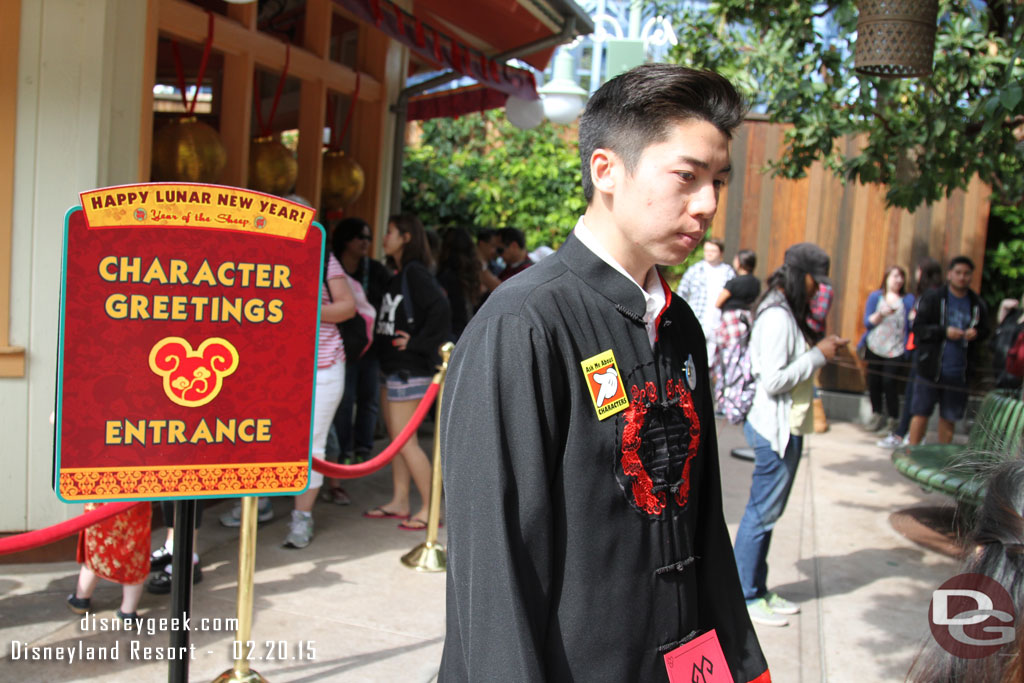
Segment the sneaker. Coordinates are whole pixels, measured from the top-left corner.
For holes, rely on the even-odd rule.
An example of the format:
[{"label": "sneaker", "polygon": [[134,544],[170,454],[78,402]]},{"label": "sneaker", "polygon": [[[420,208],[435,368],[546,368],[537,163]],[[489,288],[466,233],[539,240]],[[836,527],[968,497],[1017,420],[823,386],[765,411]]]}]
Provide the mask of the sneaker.
[{"label": "sneaker", "polygon": [[886,437],[876,442],[876,446],[887,449],[893,449],[901,447],[899,446],[905,445],[905,439],[900,437],[890,432]]},{"label": "sneaker", "polygon": [[[222,514],[219,519],[221,525],[226,527],[233,528],[240,527],[241,521],[241,504],[239,500],[234,506],[230,512]],[[258,513],[257,519],[258,523],[263,523],[274,519],[274,512],[270,500],[265,498],[259,498]]]},{"label": "sneaker", "polygon": [[748,613],[752,622],[768,626],[773,626],[778,627],[787,626],[789,622],[784,616],[777,614],[770,608],[766,599],[762,597],[752,601],[747,602]]},{"label": "sneaker", "polygon": [[157,571],[161,570],[172,562],[173,552],[164,545],[157,548],[151,553],[150,560],[151,571]]},{"label": "sneaker", "polygon": [[289,527],[289,532],[284,542],[284,547],[299,549],[307,547],[310,543],[313,536],[313,519],[311,513],[305,513],[294,509],[291,514],[291,519]]},{"label": "sneaker", "polygon": [[85,614],[89,611],[91,602],[90,598],[77,598],[74,593],[67,595],[66,602],[71,611],[77,614]]},{"label": "sneaker", "polygon": [[780,596],[774,592],[769,592],[764,596],[768,606],[774,613],[785,615],[794,615],[800,613],[800,606]]},{"label": "sneaker", "polygon": [[[172,574],[169,566],[160,571],[155,572],[148,578],[145,584],[147,592],[154,594],[167,594],[171,592]],[[203,578],[201,567],[197,564],[193,564],[193,570],[192,581],[193,585],[200,583]]]},{"label": "sneaker", "polygon": [[867,420],[865,422],[863,426],[866,431],[873,432],[877,431],[885,425],[885,417],[881,414],[877,413],[873,413],[871,417]]},{"label": "sneaker", "polygon": [[885,424],[880,428],[880,432],[888,433],[892,433],[896,428],[898,424],[898,418],[886,418]]}]

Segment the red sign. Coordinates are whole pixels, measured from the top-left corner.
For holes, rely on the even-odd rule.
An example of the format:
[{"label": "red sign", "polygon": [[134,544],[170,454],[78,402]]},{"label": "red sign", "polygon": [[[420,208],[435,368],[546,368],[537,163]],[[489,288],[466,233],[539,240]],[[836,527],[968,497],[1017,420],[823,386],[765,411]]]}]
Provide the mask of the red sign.
[{"label": "red sign", "polygon": [[312,209],[269,195],[236,188],[187,184],[150,184],[99,189],[81,194],[82,204],[66,215],[61,303],[55,446],[55,489],[66,502],[169,499],[248,494],[294,494],[306,489],[310,463],[310,442],[324,233]]}]

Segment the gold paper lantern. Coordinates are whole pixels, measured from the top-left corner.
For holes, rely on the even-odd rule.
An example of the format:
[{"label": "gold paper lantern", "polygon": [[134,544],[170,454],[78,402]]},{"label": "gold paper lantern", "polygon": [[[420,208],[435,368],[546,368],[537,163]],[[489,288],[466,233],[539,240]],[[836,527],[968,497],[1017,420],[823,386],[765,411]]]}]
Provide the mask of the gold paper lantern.
[{"label": "gold paper lantern", "polygon": [[365,175],[363,170],[357,162],[345,156],[344,152],[339,150],[326,150],[323,155],[321,200],[322,208],[328,211],[335,211],[345,208],[357,199],[361,194],[365,185]]},{"label": "gold paper lantern", "polygon": [[269,194],[282,195],[290,193],[294,187],[297,179],[298,165],[294,153],[279,141],[271,137],[256,137],[250,144],[248,188]]},{"label": "gold paper lantern", "polygon": [[152,153],[151,179],[155,181],[214,183],[219,181],[227,159],[226,151],[217,130],[193,117],[183,117],[170,121],[154,134]]}]

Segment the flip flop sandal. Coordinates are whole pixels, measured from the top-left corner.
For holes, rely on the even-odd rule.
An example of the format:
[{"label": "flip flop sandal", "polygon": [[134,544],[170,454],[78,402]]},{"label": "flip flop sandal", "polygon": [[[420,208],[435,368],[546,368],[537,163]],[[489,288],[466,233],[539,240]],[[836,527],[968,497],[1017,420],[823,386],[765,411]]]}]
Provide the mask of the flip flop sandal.
[{"label": "flip flop sandal", "polygon": [[[410,518],[397,525],[399,529],[411,531],[425,531],[428,526],[428,522],[418,519]],[[443,527],[443,522],[439,522],[438,527],[439,528]]]},{"label": "flip flop sandal", "polygon": [[398,514],[384,509],[383,507],[378,506],[364,512],[362,516],[365,518],[374,519],[407,519],[407,515]]}]

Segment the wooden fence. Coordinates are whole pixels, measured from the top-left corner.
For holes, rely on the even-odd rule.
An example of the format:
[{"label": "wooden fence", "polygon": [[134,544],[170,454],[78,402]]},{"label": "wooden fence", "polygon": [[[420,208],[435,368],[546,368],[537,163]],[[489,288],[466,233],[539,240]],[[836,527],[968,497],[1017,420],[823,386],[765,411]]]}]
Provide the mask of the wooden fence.
[{"label": "wooden fence", "polygon": [[[911,279],[917,263],[928,255],[944,265],[957,254],[967,254],[975,263],[973,288],[980,289],[989,211],[989,188],[975,178],[966,191],[956,191],[949,197],[911,212],[885,208],[885,186],[842,183],[819,163],[813,165],[804,179],[792,180],[771,177],[764,169],[768,161],[779,158],[785,126],[751,118],[735,133],[731,147],[734,175],[723,194],[711,233],[725,241],[727,259],[744,247],[758,253],[757,276],[763,280],[781,264],[786,247],[802,241],[815,242],[832,256],[831,275],[837,294],[829,317],[828,330],[851,339],[851,349],[863,332],[863,307],[869,293],[879,287],[887,265],[903,265]],[[860,392],[864,385],[859,372],[831,366],[821,374],[822,387]],[[847,150],[853,152],[855,141],[846,139]]]}]

